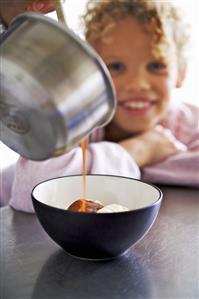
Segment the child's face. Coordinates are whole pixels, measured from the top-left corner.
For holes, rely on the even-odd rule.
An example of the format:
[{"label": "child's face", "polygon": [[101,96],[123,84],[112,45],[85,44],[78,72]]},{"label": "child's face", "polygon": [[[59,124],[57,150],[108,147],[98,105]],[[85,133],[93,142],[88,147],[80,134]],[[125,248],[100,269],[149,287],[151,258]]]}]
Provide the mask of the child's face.
[{"label": "child's face", "polygon": [[176,86],[178,74],[177,73],[177,63],[174,57],[168,62],[163,62],[159,59],[155,59],[152,53],[152,34],[146,31],[144,26],[139,24],[132,18],[129,17],[116,23],[109,33],[105,34],[105,39],[97,42],[94,46],[105,62],[108,67],[113,79],[115,85],[117,96],[117,108],[115,116],[113,120],[114,125],[123,132],[132,133],[136,133],[145,131],[154,127],[162,118],[167,110],[168,105],[171,97],[171,90]]}]

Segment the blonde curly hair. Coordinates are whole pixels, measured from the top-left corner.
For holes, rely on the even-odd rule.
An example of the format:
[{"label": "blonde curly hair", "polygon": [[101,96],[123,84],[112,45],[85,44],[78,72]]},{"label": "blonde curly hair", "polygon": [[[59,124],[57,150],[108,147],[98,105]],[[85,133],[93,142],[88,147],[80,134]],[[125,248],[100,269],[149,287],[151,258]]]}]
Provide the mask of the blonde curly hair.
[{"label": "blonde curly hair", "polygon": [[153,39],[153,52],[154,56],[166,57],[168,55],[169,39],[169,29],[172,34],[173,40],[175,44],[175,53],[179,59],[183,58],[184,60],[188,36],[187,30],[188,28],[187,24],[184,24],[183,19],[176,8],[170,1],[146,0],[89,0],[87,4],[87,10],[83,18],[85,29],[85,39],[92,45],[98,40],[102,40],[108,32],[110,32],[115,22],[129,16],[135,18],[140,23],[147,26],[151,30]]}]

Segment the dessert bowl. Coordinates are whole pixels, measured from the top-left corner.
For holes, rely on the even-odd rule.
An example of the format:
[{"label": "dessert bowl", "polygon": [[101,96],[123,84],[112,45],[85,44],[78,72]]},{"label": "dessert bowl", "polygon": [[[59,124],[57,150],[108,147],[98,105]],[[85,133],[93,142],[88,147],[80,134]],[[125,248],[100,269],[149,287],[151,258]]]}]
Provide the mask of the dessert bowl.
[{"label": "dessert bowl", "polygon": [[82,198],[82,175],[74,175],[51,179],[40,183],[34,187],[31,194],[36,214],[43,228],[52,239],[68,253],[77,257],[91,259],[100,260],[113,258],[121,255],[144,236],[149,230],[153,224],[158,214],[162,199],[162,192],[157,187],[139,180],[125,177],[110,175],[86,175],[86,198],[95,201],[100,201],[105,206],[113,203],[121,205],[129,209],[128,211],[107,213],[75,212],[67,209],[72,203],[78,199]]}]

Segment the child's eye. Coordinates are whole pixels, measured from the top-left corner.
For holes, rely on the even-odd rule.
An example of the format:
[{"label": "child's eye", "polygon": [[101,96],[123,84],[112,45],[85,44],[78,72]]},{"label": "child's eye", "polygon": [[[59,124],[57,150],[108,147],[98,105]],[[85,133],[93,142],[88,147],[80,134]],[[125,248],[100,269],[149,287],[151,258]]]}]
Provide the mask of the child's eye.
[{"label": "child's eye", "polygon": [[123,72],[126,68],[124,63],[118,62],[113,62],[115,63],[111,63],[107,64],[107,66],[109,70],[112,74],[117,74]]},{"label": "child's eye", "polygon": [[161,72],[166,70],[167,69],[167,65],[165,63],[159,62],[151,62],[147,65],[147,69],[152,72]]}]

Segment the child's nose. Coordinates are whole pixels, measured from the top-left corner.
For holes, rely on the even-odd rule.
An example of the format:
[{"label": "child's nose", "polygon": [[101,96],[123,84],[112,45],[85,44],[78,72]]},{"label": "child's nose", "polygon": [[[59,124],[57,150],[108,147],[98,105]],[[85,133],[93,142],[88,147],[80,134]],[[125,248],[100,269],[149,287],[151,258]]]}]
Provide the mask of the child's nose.
[{"label": "child's nose", "polygon": [[142,91],[146,91],[150,89],[150,83],[148,79],[145,75],[141,73],[140,74],[136,73],[138,74],[129,75],[128,80],[126,82],[126,90],[129,91],[139,92]]}]

